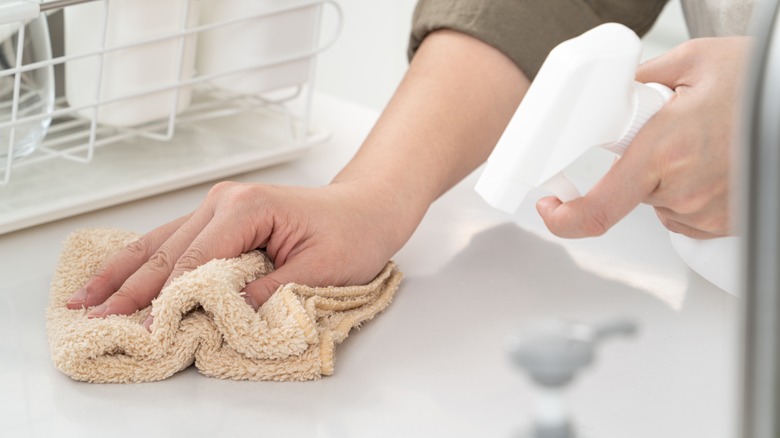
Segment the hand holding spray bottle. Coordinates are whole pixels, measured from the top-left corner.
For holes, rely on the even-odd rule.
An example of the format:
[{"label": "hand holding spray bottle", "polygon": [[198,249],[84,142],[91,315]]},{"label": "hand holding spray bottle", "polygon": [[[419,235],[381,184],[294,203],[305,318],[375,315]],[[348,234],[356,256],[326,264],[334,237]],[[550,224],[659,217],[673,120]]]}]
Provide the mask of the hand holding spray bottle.
[{"label": "hand holding spray bottle", "polygon": [[[516,210],[532,188],[544,187],[564,202],[580,197],[579,192],[563,174],[564,169],[592,147],[601,146],[621,156],[641,128],[665,103],[675,93],[663,84],[642,84],[634,80],[641,53],[641,42],[635,33],[625,26],[615,23],[606,23],[559,45],[551,51],[494,150],[475,190],[492,206],[510,213]],[[706,240],[696,240],[672,233],[672,245],[689,266],[711,282],[734,295],[738,288],[739,240],[735,237]]]}]

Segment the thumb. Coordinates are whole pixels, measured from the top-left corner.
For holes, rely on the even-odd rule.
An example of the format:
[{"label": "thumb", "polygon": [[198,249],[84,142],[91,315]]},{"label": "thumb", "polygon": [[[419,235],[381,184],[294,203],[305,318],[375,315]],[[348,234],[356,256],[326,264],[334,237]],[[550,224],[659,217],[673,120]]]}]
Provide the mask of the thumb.
[{"label": "thumb", "polygon": [[[618,160],[585,196],[565,203],[553,197],[542,198],[537,203],[537,210],[551,232],[561,237],[570,238],[601,236],[651,194],[658,185],[658,173],[651,166],[652,143],[647,143],[645,139],[651,139],[652,129],[643,129],[637,136],[622,158]],[[653,119],[645,127],[652,128]]]},{"label": "thumb", "polygon": [[296,282],[301,282],[303,278],[302,272],[295,267],[297,263],[287,263],[269,274],[247,284],[244,290],[245,296],[245,300],[253,309],[257,310],[284,284]]}]

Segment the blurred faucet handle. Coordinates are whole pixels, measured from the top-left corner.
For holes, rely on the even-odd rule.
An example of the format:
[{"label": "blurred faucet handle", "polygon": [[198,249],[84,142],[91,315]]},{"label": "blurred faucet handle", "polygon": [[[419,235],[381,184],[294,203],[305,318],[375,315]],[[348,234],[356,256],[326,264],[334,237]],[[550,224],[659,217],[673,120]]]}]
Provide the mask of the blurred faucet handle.
[{"label": "blurred faucet handle", "polygon": [[503,343],[514,364],[523,369],[528,373],[537,386],[537,394],[534,412],[534,424],[531,434],[532,438],[572,438],[576,435],[562,397],[564,387],[571,382],[578,372],[593,362],[596,346],[605,339],[616,336],[627,336],[634,335],[638,329],[637,325],[632,319],[620,318],[606,321],[593,325],[557,320],[541,321],[530,325],[506,337]]},{"label": "blurred faucet handle", "polygon": [[600,323],[594,326],[594,341],[600,341],[606,338],[614,336],[635,336],[638,331],[638,326],[636,322],[630,319],[625,318],[621,318]]},{"label": "blurred faucet handle", "polygon": [[503,343],[514,363],[527,371],[535,382],[543,386],[553,387],[566,385],[574,378],[578,371],[586,367],[593,361],[595,347],[600,341],[613,336],[621,335],[626,336],[636,334],[637,324],[630,319],[620,318],[593,325],[556,320],[543,321],[528,326],[507,337]]}]

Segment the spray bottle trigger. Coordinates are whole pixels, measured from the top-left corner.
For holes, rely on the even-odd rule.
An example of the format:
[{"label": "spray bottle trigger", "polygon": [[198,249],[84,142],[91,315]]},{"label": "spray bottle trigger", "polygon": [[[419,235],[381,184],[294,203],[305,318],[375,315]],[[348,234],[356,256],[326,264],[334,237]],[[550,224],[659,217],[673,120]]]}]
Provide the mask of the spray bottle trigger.
[{"label": "spray bottle trigger", "polygon": [[563,171],[561,171],[545,182],[542,186],[554,194],[557,198],[563,202],[567,202],[581,197],[579,190],[574,185],[565,175]]}]

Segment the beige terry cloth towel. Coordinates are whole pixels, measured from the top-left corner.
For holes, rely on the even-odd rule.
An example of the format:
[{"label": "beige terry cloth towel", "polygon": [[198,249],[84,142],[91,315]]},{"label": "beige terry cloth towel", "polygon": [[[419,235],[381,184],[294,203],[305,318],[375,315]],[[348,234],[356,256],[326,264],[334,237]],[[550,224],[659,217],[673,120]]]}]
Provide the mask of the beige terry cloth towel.
[{"label": "beige terry cloth towel", "polygon": [[[246,304],[240,292],[247,283],[269,272],[273,266],[261,252],[254,251],[233,259],[214,260],[172,281],[150,306],[132,315],[90,319],[86,317],[86,310],[70,310],[65,307],[66,301],[112,253],[138,238],[138,234],[112,229],[84,229],[75,232],[67,239],[53,278],[46,318],[50,349],[55,366],[74,379],[92,382],[146,382],[164,379],[194,363],[201,373],[218,378],[240,380],[279,380],[300,381],[316,379],[334,372],[334,347],[343,341],[351,329],[372,318],[389,305],[403,275],[391,261],[371,284],[362,286],[315,288],[293,284],[283,285],[256,313]],[[151,333],[141,325],[150,313],[155,317]]]}]

